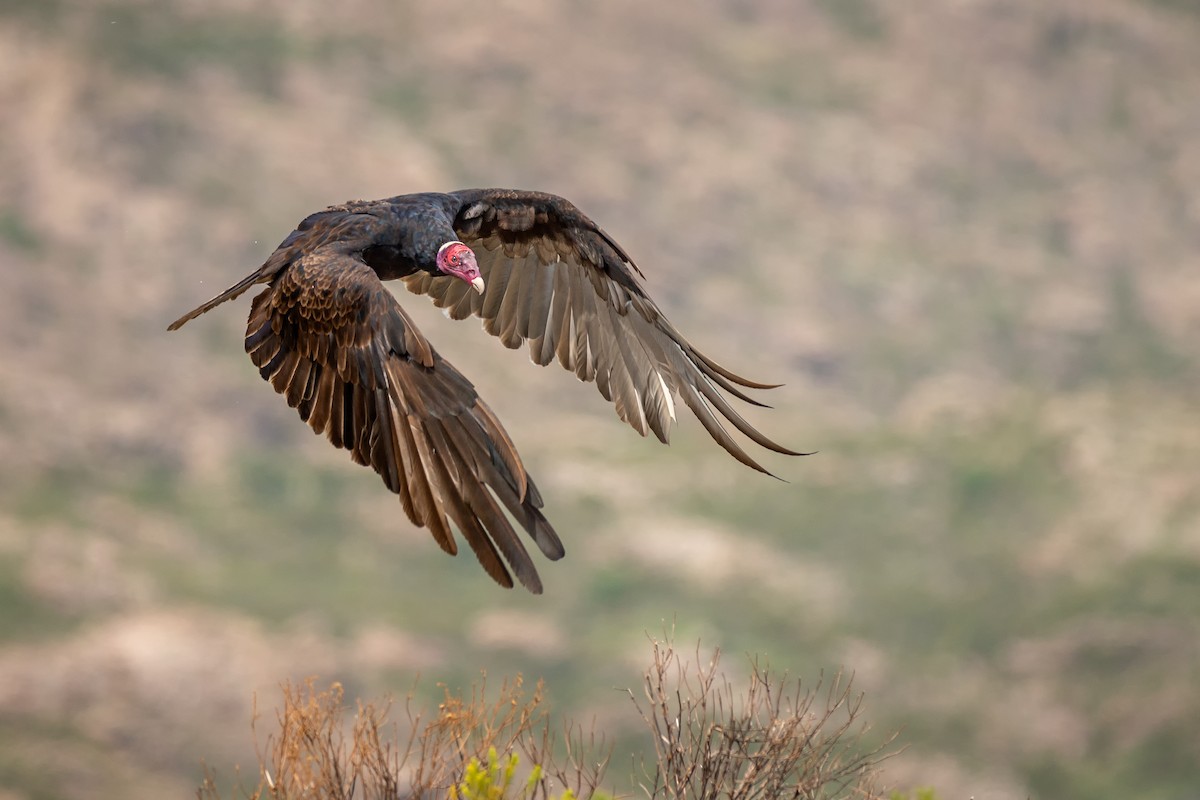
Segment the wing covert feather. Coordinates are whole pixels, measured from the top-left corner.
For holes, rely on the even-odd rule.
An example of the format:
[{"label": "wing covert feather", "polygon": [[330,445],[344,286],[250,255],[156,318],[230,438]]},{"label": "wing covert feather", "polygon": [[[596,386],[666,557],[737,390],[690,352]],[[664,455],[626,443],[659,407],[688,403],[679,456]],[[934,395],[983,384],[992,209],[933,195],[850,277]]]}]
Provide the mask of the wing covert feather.
[{"label": "wing covert feather", "polygon": [[676,419],[674,395],[680,395],[715,441],[741,462],[761,472],[768,472],[739,446],[725,428],[722,419],[762,447],[786,455],[801,455],[776,443],[751,426],[728,402],[721,391],[754,405],[763,405],[742,390],[775,388],[739,376],[696,350],[667,320],[641,286],[640,271],[616,242],[566,200],[549,194],[503,190],[471,190],[452,194],[462,202],[454,227],[461,240],[475,251],[486,289],[480,297],[459,279],[420,272],[404,278],[408,290],[428,295],[454,319],[479,316],[485,330],[513,350],[527,342],[531,360],[543,366],[556,359],[581,380],[595,383],[602,396],[613,403],[619,417],[644,436],[651,431],[665,443]]}]

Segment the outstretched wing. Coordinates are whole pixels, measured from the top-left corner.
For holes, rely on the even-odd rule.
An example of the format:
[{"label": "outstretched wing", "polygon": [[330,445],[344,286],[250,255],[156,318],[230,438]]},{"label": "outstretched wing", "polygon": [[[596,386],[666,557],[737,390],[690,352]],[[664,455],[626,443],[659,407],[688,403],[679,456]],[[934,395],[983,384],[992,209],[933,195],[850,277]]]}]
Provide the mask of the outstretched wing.
[{"label": "outstretched wing", "polygon": [[665,443],[676,415],[674,396],[679,394],[714,439],[729,453],[751,468],[767,472],[734,440],[717,417],[717,413],[757,444],[781,454],[799,455],[772,441],[747,422],[729,403],[722,391],[754,405],[763,405],[744,394],[743,388],[766,389],[775,387],[738,376],[700,353],[675,329],[641,287],[638,268],[616,242],[567,200],[545,193],[491,189],[456,192],[452,196],[462,202],[453,225],[461,240],[474,250],[487,288],[481,297],[458,278],[417,273],[404,279],[410,291],[427,294],[455,319],[479,315],[486,330],[512,349],[527,341],[532,360],[544,366],[554,358],[584,381],[594,381],[603,396],[614,403],[618,416],[644,436],[650,430]]},{"label": "outstretched wing", "polygon": [[319,248],[299,258],[252,301],[245,347],[261,374],[315,432],[324,433],[335,446],[349,450],[355,462],[372,467],[399,498],[411,522],[428,528],[442,549],[454,555],[458,550],[448,522],[454,522],[489,575],[506,588],[514,585],[508,568],[528,590],[539,594],[543,589],[534,565],[503,509],[507,508],[550,560],[565,554],[560,540],[541,512],[542,500],[505,431],[469,381],[433,350],[375,274],[359,258]]}]

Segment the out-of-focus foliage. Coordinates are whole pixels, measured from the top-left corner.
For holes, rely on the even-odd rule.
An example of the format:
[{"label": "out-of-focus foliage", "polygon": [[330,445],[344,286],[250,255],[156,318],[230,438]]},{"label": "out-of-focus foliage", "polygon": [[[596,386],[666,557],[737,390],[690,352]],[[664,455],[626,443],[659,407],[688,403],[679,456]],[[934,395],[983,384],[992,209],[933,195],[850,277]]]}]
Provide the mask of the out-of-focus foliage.
[{"label": "out-of-focus foliage", "polygon": [[[557,710],[611,732],[617,752],[645,751],[636,713],[610,688],[636,685],[645,633],[675,619],[679,638],[759,654],[805,678],[844,667],[871,698],[876,730],[901,730],[908,750],[885,765],[888,785],[935,785],[942,797],[1179,797],[1200,783],[1200,428],[1197,424],[1200,200],[1200,16],[1179,0],[694,2],[687,6],[631,2],[417,2],[14,0],[0,4],[0,785],[18,797],[174,796],[191,791],[203,753],[214,763],[252,763],[249,696],[316,673],[361,697],[409,686],[418,673],[466,687],[480,671],[544,677]],[[400,297],[437,348],[471,378],[505,423],[538,481],[569,554],[544,570],[545,598],[500,592],[409,525],[378,479],[313,437],[257,375],[242,351],[245,299],[167,335],[167,322],[248,272],[310,211],[351,198],[489,184],[549,189],[576,201],[632,253],[669,318],[714,359],[764,380],[785,382],[751,418],[774,438],[817,455],[769,463],[787,484],[743,471],[686,421],[669,449],[630,434],[594,392],[558,369],[538,369],[466,323],[448,323],[421,298]]]}]

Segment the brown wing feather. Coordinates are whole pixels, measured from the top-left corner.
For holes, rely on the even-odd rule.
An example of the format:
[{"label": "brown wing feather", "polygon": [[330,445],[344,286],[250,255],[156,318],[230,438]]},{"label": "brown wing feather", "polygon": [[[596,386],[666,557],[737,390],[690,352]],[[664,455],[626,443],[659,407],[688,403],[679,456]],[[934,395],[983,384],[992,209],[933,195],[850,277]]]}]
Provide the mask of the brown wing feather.
[{"label": "brown wing feather", "polygon": [[485,330],[513,349],[528,341],[532,361],[545,366],[553,357],[582,380],[595,382],[602,395],[613,403],[619,417],[644,436],[649,430],[666,443],[675,417],[675,396],[680,396],[716,441],[740,462],[766,473],[726,431],[717,414],[762,447],[787,455],[801,455],[767,438],[731,407],[719,389],[753,405],[762,405],[742,390],[775,388],[738,376],[697,351],[669,322],[641,286],[639,270],[620,245],[568,201],[550,194],[504,190],[471,190],[453,194],[462,204],[454,225],[462,241],[474,249],[487,288],[481,297],[456,278],[418,273],[404,279],[410,291],[427,294],[453,317],[480,316]]},{"label": "brown wing feather", "polygon": [[319,249],[298,259],[253,300],[245,347],[260,372],[314,430],[327,435],[333,445],[349,450],[355,462],[371,466],[400,500],[405,513],[416,525],[428,527],[441,548],[452,554],[457,551],[449,522],[458,528],[489,575],[503,586],[513,586],[512,574],[532,592],[543,590],[532,560],[502,508],[507,508],[549,559],[561,558],[563,545],[540,511],[542,498],[527,475],[512,442],[472,386],[454,367],[436,354],[370,268],[356,258]]}]

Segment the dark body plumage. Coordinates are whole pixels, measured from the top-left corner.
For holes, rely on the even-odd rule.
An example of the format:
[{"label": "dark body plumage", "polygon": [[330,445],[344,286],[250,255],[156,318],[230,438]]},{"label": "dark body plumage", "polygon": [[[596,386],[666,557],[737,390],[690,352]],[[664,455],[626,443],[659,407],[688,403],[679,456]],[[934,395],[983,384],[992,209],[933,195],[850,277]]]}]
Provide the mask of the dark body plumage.
[{"label": "dark body plumage", "polygon": [[[428,528],[445,552],[457,553],[450,521],[459,529],[490,576],[505,587],[514,585],[509,570],[533,593],[543,589],[534,565],[504,511],[508,511],[550,560],[563,557],[562,543],[541,512],[542,498],[503,428],[468,380],[436,353],[381,281],[401,278],[410,291],[428,295],[453,318],[481,317],[485,330],[513,349],[527,342],[532,360],[543,365],[555,359],[584,381],[594,381],[622,418],[644,436],[649,430],[666,443],[675,414],[674,394],[680,396],[717,442],[741,462],[765,472],[728,434],[713,410],[756,443],[780,453],[795,455],[752,428],[728,403],[721,390],[753,404],[740,388],[772,388],[737,376],[696,351],[665,318],[641,286],[638,269],[619,245],[567,200],[540,192],[487,189],[409,195],[333,206],[304,219],[257,271],[170,325],[171,330],[259,283],[269,286],[253,299],[244,346],[261,373],[313,429],[378,473],[414,523]],[[436,261],[439,246],[458,239],[474,250],[486,289],[480,295],[465,281],[439,271]]]}]

